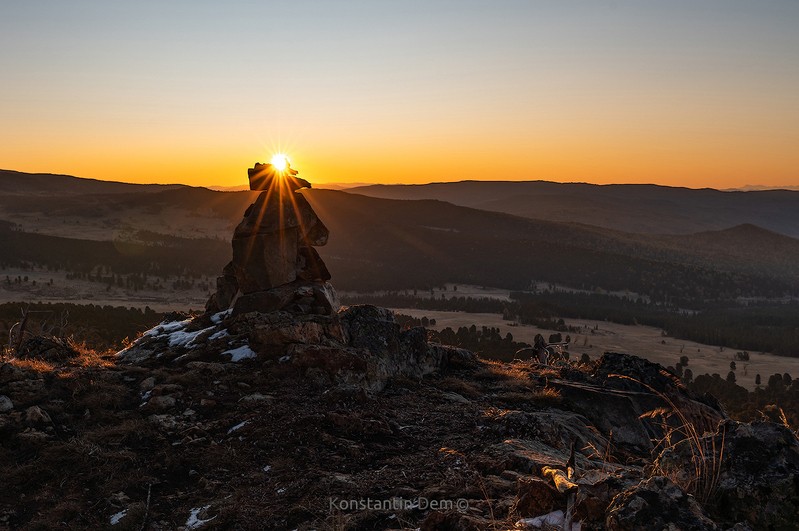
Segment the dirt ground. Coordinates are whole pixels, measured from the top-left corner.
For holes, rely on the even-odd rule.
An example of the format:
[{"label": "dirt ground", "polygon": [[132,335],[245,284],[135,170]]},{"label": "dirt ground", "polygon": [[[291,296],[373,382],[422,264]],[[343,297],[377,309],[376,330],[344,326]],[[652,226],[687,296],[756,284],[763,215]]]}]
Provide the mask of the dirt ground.
[{"label": "dirt ground", "polygon": [[[623,352],[636,355],[665,366],[674,366],[684,354],[689,358],[688,366],[694,375],[718,373],[725,378],[737,351],[724,348],[663,336],[660,329],[644,326],[629,326],[603,321],[581,320],[566,320],[569,326],[583,326],[584,333],[572,333],[571,355],[578,357],[584,353],[597,360],[605,351]],[[470,325],[498,327],[503,335],[510,332],[515,340],[533,343],[535,335],[540,333],[546,338],[553,332],[532,326],[516,324],[503,320],[501,315],[488,313],[468,313],[395,308],[394,311],[419,318],[425,316],[436,319],[435,329],[440,330],[449,327],[455,329]],[[776,356],[771,354],[750,352],[750,362],[736,361],[736,383],[750,390],[755,388],[755,375],[760,374],[764,385],[771,374],[787,372],[793,376],[799,375],[799,359]]]}]

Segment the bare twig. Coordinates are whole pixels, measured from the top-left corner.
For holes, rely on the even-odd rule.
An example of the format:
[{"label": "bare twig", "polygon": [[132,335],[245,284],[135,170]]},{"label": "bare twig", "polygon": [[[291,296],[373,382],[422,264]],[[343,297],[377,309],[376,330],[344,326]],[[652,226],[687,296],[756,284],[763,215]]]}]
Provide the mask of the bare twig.
[{"label": "bare twig", "polygon": [[145,529],[148,517],[151,500],[151,492],[152,484],[148,484],[148,490],[146,503],[144,515],[140,531],[144,531]]}]

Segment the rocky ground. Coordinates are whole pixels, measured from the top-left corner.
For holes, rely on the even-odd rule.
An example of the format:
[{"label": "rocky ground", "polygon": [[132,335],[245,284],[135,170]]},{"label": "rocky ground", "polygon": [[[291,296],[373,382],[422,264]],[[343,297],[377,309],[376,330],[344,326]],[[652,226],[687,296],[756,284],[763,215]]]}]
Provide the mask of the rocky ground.
[{"label": "rocky ground", "polygon": [[307,315],[285,311],[206,314],[192,319],[175,314],[119,355],[79,351],[67,342],[41,339],[0,363],[0,526],[13,529],[96,528],[131,529],[503,529],[548,528],[567,507],[567,495],[559,493],[542,471],[545,466],[565,470],[574,445],[577,489],[573,529],[795,529],[799,508],[799,441],[788,427],[766,423],[742,424],[729,420],[714,401],[693,396],[659,366],[631,356],[608,354],[593,364],[545,366],[528,361],[502,363],[479,360],[466,351],[427,343],[423,329],[400,330],[389,311],[366,306],[347,308],[330,315]]}]

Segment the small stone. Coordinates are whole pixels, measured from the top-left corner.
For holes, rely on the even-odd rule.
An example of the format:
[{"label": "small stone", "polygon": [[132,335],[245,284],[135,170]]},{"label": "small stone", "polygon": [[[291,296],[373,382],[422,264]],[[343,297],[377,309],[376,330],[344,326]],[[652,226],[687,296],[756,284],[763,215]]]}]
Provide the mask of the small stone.
[{"label": "small stone", "polygon": [[14,407],[13,403],[9,397],[5,395],[0,395],[0,413],[5,413],[12,410]]},{"label": "small stone", "polygon": [[470,404],[471,402],[470,400],[459,394],[454,392],[444,392],[441,397],[446,400],[456,402],[464,404]]},{"label": "small stone", "polygon": [[247,395],[241,398],[240,401],[250,402],[265,401],[273,400],[274,398],[273,396],[265,395],[258,393],[252,393],[254,394]]},{"label": "small stone", "polygon": [[147,391],[152,390],[155,386],[155,382],[156,382],[154,377],[148,377],[140,383],[139,388],[143,391]]},{"label": "small stone", "polygon": [[32,406],[27,408],[25,412],[25,418],[26,422],[30,425],[47,424],[52,423],[52,420],[48,413],[42,409],[38,406]]},{"label": "small stone", "polygon": [[175,398],[169,395],[164,395],[151,398],[147,404],[151,409],[165,410],[175,406],[176,402]]}]

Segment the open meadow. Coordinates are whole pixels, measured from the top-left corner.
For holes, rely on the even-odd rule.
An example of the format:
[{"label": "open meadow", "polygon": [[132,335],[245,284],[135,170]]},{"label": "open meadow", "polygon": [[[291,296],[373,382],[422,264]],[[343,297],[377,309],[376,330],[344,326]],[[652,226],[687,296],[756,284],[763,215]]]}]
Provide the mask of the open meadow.
[{"label": "open meadow", "polygon": [[[598,358],[605,352],[618,352],[636,355],[665,366],[674,366],[683,355],[689,358],[688,367],[694,375],[719,373],[724,379],[730,370],[730,362],[734,360],[735,350],[663,336],[661,330],[653,327],[624,325],[603,321],[576,319],[566,321],[566,325],[582,327],[583,333],[571,333],[572,344],[569,350],[572,359],[578,358],[585,352],[592,360]],[[503,336],[510,331],[515,341],[532,343],[539,332],[547,339],[553,331],[503,320],[501,315],[489,313],[471,313],[394,308],[395,312],[419,318],[425,316],[436,321],[435,325],[429,327],[439,330],[449,327],[455,330],[473,325],[499,328]],[[770,376],[775,373],[788,373],[794,376],[799,375],[799,359],[777,356],[767,353],[750,352],[749,362],[736,361],[736,383],[750,390],[755,389],[755,376],[760,373],[764,385]]]}]

